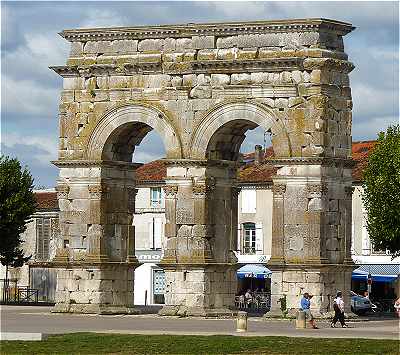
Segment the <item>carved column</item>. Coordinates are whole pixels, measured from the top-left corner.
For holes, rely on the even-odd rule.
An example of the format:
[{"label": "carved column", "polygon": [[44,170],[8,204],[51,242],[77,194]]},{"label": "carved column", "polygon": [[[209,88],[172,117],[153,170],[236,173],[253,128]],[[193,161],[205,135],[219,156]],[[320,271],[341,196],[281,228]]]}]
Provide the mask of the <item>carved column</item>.
[{"label": "carved column", "polygon": [[232,228],[232,188],[234,172],[229,166],[210,165],[204,161],[171,161],[167,169],[166,202],[166,214],[167,224],[166,229],[167,245],[160,265],[166,271],[166,286],[165,305],[160,312],[161,315],[194,315],[202,316],[232,313],[228,308],[233,305],[236,288],[236,258],[233,253]]},{"label": "carved column", "polygon": [[274,181],[274,184],[272,188],[273,192],[273,205],[272,228],[272,237],[271,256],[270,263],[272,264],[276,263],[277,264],[284,262],[284,196],[286,189],[286,185],[279,181]]},{"label": "carved column", "polygon": [[337,290],[342,290],[343,294],[350,288],[352,265],[350,253],[351,233],[351,195],[348,187],[351,182],[343,168],[349,162],[345,159],[317,158],[306,158],[278,159],[274,162],[278,168],[277,175],[273,178],[274,187],[272,256],[268,267],[273,271],[271,283],[271,311],[267,316],[282,315],[281,306],[283,301],[286,305],[286,309],[291,315],[296,312],[302,293],[308,292],[314,295],[311,305],[314,311],[324,313],[330,310],[332,300]]},{"label": "carved column", "polygon": [[98,313],[137,313],[133,308],[134,269],[139,265],[135,256],[134,237],[134,230],[132,226],[132,215],[134,211],[136,190],[134,186],[136,165],[129,163],[74,161],[57,163],[61,170],[57,189],[60,208],[60,229],[62,240],[52,264],[57,270],[57,283],[55,312]]},{"label": "carved column", "polygon": [[176,228],[176,204],[178,189],[178,185],[168,184],[164,187],[165,203],[165,212],[166,216],[165,233],[166,242],[164,250],[163,261],[166,263],[174,263],[177,261],[176,256],[176,237],[177,233]]},{"label": "carved column", "polygon": [[104,183],[88,185],[90,203],[88,227],[88,238],[89,240],[87,250],[87,260],[93,262],[105,262],[109,260],[107,253],[107,236],[104,230],[105,220],[104,207],[110,197],[109,187]]}]

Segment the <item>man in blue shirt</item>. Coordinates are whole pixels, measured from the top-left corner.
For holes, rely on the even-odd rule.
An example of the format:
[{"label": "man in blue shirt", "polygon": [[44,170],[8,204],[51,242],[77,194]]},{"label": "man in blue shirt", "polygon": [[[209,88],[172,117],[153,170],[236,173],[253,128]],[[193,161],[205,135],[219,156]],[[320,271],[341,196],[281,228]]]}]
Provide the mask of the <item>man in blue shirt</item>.
[{"label": "man in blue shirt", "polygon": [[305,292],[300,302],[300,310],[304,311],[306,316],[306,319],[309,319],[309,322],[313,329],[317,329],[319,328],[315,325],[315,321],[313,316],[310,310],[310,300],[313,296]]}]

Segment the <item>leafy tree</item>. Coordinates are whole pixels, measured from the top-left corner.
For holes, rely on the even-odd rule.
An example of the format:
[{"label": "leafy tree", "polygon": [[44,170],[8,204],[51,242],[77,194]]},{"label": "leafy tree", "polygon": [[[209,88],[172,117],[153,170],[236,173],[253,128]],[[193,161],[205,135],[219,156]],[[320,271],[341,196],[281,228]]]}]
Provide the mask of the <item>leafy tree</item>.
[{"label": "leafy tree", "polygon": [[21,246],[22,241],[20,235],[26,228],[26,223],[28,219],[36,210],[36,202],[33,190],[33,179],[26,167],[23,171],[18,160],[0,155],[0,241],[0,261],[2,265],[5,265],[7,270],[9,266],[14,267],[20,267],[29,260],[32,256],[25,256]]},{"label": "leafy tree", "polygon": [[364,192],[363,199],[367,213],[367,228],[371,240],[375,248],[381,250],[389,250],[393,258],[400,255],[400,125],[389,126],[386,132],[381,132],[378,137],[377,143],[368,159],[368,164],[364,174]]}]

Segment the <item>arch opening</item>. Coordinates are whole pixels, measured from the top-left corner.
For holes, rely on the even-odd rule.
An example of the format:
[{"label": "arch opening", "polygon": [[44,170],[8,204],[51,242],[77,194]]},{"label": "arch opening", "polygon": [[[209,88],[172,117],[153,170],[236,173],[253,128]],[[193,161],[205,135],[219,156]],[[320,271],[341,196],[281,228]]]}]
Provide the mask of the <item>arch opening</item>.
[{"label": "arch opening", "polygon": [[[140,145],[148,134],[153,131],[157,133],[163,143],[165,150],[165,156],[168,158],[182,158],[182,148],[179,136],[170,121],[164,113],[155,108],[137,105],[127,105],[129,106],[120,107],[105,114],[101,119],[91,135],[88,146],[86,150],[86,155],[89,160],[107,160],[128,162],[132,162],[136,147]],[[162,147],[160,147],[160,140],[153,139],[154,143],[159,145],[159,150],[162,151]],[[154,149],[155,145],[151,147]]]},{"label": "arch opening", "polygon": [[[235,103],[225,104],[213,110],[205,117],[196,131],[191,143],[191,153],[193,158],[202,159],[221,159],[234,161],[238,159],[241,146],[246,137],[246,132],[254,130],[259,126],[267,136],[267,141],[271,140],[276,155],[282,157],[291,157],[291,152],[289,138],[283,123],[277,113],[273,111],[265,105],[245,102],[243,103]],[[268,137],[269,133],[272,137]]]},{"label": "arch opening", "polygon": [[[255,123],[247,120],[235,120],[227,123],[218,129],[211,138],[207,147],[206,154],[206,158],[212,160],[222,160],[239,161],[245,158],[249,153],[262,154],[261,158],[263,158],[266,151],[271,148],[272,143],[271,140],[271,129],[266,130]],[[257,159],[255,155],[253,159]]]}]

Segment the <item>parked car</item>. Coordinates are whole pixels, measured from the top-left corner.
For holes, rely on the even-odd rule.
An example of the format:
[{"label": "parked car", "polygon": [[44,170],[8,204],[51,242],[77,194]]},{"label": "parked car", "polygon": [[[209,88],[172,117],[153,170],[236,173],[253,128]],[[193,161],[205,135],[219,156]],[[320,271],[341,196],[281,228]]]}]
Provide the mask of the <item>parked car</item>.
[{"label": "parked car", "polygon": [[374,307],[376,307],[376,306],[372,304],[370,300],[366,297],[361,296],[352,291],[351,292],[351,311],[354,313],[359,315],[364,314],[369,311],[374,311]]}]

